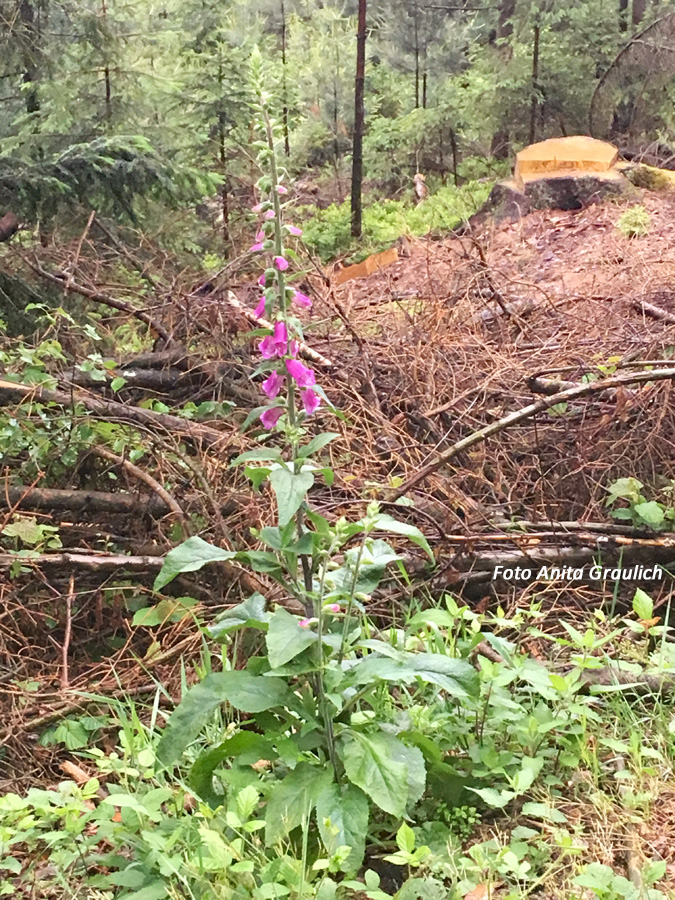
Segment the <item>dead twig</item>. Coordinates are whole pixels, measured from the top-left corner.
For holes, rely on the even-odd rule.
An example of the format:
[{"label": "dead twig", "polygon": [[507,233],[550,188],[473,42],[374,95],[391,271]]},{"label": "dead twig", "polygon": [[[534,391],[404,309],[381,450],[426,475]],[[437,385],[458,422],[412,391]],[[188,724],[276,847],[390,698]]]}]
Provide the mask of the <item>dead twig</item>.
[{"label": "dead twig", "polygon": [[537,401],[500,419],[462,439],[443,452],[433,461],[424,466],[408,479],[404,483],[393,495],[392,499],[398,499],[459,453],[516,424],[529,418],[557,404],[607,390],[633,384],[675,379],[675,369],[671,368],[616,376],[573,387]]},{"label": "dead twig", "polygon": [[98,456],[123,468],[135,478],[144,482],[165,504],[177,517],[182,524],[188,535],[191,533],[190,522],[184,511],[172,495],[154,478],[147,472],[126,458],[118,456],[102,446],[96,445],[91,448],[91,452]]}]

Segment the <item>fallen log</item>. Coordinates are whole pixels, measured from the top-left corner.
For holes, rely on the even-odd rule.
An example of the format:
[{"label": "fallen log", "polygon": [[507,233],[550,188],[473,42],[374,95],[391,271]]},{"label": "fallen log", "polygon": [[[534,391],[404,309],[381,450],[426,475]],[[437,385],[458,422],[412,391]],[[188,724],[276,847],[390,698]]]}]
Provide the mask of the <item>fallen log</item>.
[{"label": "fallen log", "polygon": [[153,495],[138,495],[87,490],[54,489],[50,488],[33,488],[18,486],[7,486],[0,493],[0,508],[36,511],[117,514],[146,514],[156,518],[165,515],[170,511],[162,499]]},{"label": "fallen log", "polygon": [[177,416],[127,405],[117,401],[100,399],[81,392],[68,393],[63,391],[46,389],[39,386],[29,386],[0,380],[0,407],[13,402],[32,401],[46,403],[54,403],[65,408],[71,408],[78,403],[85,407],[93,416],[103,419],[117,419],[149,428],[155,431],[163,431],[184,436],[207,447],[224,447],[229,435],[208,426],[193,422]]}]

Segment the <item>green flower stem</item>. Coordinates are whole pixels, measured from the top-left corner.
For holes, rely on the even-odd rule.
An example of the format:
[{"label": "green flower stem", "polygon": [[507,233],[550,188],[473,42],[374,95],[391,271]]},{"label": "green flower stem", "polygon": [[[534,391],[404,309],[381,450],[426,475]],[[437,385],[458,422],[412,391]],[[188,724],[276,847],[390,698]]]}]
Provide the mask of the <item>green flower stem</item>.
[{"label": "green flower stem", "polygon": [[368,531],[364,531],[355,564],[354,569],[354,576],[352,582],[351,589],[344,620],[340,647],[337,659],[338,664],[341,664],[345,651],[346,643],[352,611],[357,580],[366,541],[369,535]]}]

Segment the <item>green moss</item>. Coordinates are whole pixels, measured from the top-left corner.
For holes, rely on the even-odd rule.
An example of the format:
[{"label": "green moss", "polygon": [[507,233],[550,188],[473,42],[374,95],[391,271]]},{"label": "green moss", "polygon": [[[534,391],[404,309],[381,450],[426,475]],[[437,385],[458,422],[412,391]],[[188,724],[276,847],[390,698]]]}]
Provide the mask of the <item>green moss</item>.
[{"label": "green moss", "polygon": [[420,237],[431,232],[441,234],[449,232],[479,209],[487,198],[492,185],[488,183],[471,182],[459,188],[446,186],[433,193],[423,202],[417,205],[405,201],[383,200],[371,203],[363,211],[363,237],[355,242],[350,235],[350,202],[320,210],[310,206],[299,207],[298,213],[303,222],[303,236],[310,249],[326,262],[339,256],[348,256],[350,262],[357,262],[389,246],[403,235]]}]

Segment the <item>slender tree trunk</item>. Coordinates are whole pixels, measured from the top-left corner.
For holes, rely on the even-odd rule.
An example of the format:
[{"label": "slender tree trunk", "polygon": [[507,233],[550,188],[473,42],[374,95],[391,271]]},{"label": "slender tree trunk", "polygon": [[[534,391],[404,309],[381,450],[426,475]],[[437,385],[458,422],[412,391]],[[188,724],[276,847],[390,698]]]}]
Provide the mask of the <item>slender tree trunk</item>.
[{"label": "slender tree trunk", "polygon": [[219,125],[219,151],[220,165],[223,176],[223,183],[221,189],[222,228],[223,246],[225,259],[229,257],[230,243],[229,216],[229,207],[227,177],[227,163],[225,133],[223,117],[221,114]]},{"label": "slender tree trunk", "polygon": [[642,23],[646,10],[647,0],[633,0],[632,7],[632,24],[637,27]]},{"label": "slender tree trunk", "polygon": [[39,45],[34,10],[30,0],[21,0],[19,7],[19,15],[22,26],[22,48],[23,84],[30,85],[25,94],[25,107],[28,114],[37,113],[40,108],[37,86]]},{"label": "slender tree trunk", "polygon": [[529,143],[534,144],[536,137],[536,124],[538,108],[538,96],[539,86],[538,82],[539,76],[539,57],[540,35],[540,26],[537,22],[534,27],[533,53],[532,60],[532,90],[530,120],[529,139]]},{"label": "slender tree trunk", "polygon": [[362,196],[363,162],[364,103],[367,0],[359,0],[358,8],[357,54],[355,88],[355,100],[352,173],[351,196],[351,234],[355,237],[360,237],[362,233]]},{"label": "slender tree trunk", "polygon": [[626,32],[628,27],[628,12],[627,14],[629,0],[619,0],[618,10],[619,20],[619,28],[621,32]]},{"label": "slender tree trunk", "polygon": [[420,102],[420,64],[419,59],[420,55],[419,50],[418,12],[418,8],[416,3],[414,14],[414,47],[415,69],[415,109],[419,108]]},{"label": "slender tree trunk", "polygon": [[[112,126],[112,98],[111,77],[109,63],[106,57],[104,61],[104,77],[105,99],[105,119],[109,132]],[[107,11],[106,0],[102,0],[101,9],[103,21],[107,19]],[[104,54],[106,53],[104,48]]]},{"label": "slender tree trunk", "polygon": [[427,107],[427,73],[428,72],[424,71],[422,77],[422,106],[425,110]]},{"label": "slender tree trunk", "polygon": [[[504,64],[508,63],[512,56],[512,50],[510,39],[513,33],[513,24],[512,20],[515,13],[516,0],[501,0],[496,38],[502,41],[498,51]],[[492,154],[496,159],[508,159],[510,144],[510,136],[506,126],[502,126],[492,137]]]},{"label": "slender tree trunk", "polygon": [[455,186],[458,186],[458,153],[457,149],[456,136],[453,128],[450,128],[450,137],[453,166],[453,177]]},{"label": "slender tree trunk", "polygon": [[282,121],[285,155],[290,156],[288,116],[287,81],[286,64],[286,27],[285,4],[284,0],[281,0],[281,14],[282,20],[281,31],[282,73],[282,86],[283,98]]}]

